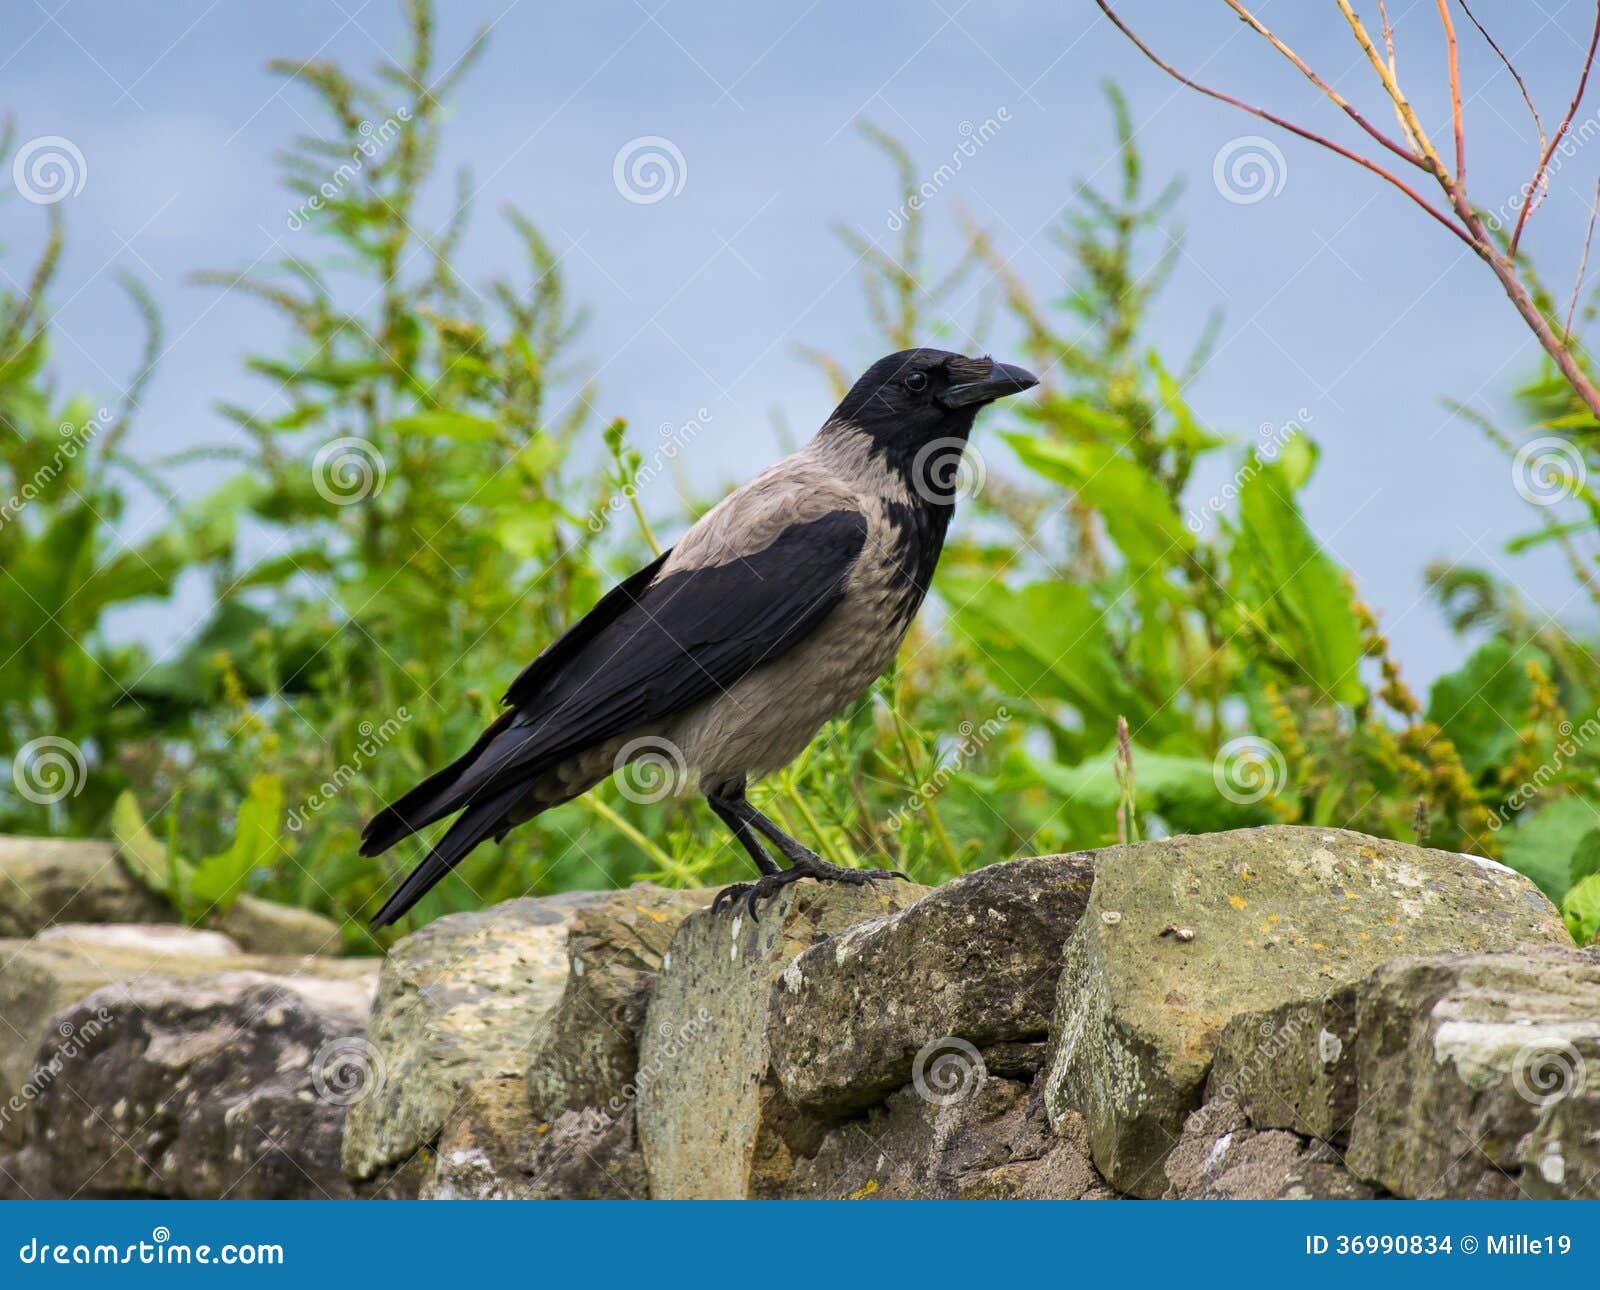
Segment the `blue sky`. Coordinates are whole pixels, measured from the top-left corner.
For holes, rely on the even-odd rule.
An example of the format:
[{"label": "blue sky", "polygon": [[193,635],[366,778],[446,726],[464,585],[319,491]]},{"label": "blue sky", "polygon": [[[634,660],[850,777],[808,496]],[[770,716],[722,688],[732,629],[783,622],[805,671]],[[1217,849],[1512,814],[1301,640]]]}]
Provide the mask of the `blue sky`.
[{"label": "blue sky", "polygon": [[[514,245],[494,212],[507,201],[528,210],[557,247],[573,294],[593,310],[581,353],[599,377],[599,409],[645,427],[711,414],[684,466],[705,487],[744,476],[777,455],[772,413],[807,433],[831,406],[824,380],[795,348],[818,345],[857,367],[878,356],[847,253],[829,229],[836,220],[883,241],[894,188],[882,160],[852,127],[867,118],[900,135],[929,175],[985,120],[1002,125],[929,201],[933,260],[954,251],[953,215],[962,208],[984,226],[1039,298],[1061,294],[1063,260],[1047,236],[1079,177],[1112,181],[1103,77],[1127,90],[1152,181],[1183,177],[1187,245],[1155,324],[1158,345],[1182,355],[1213,307],[1226,311],[1218,350],[1188,393],[1207,423],[1242,436],[1305,414],[1324,454],[1306,504],[1315,529],[1358,577],[1413,678],[1425,681],[1458,654],[1436,610],[1422,601],[1422,566],[1436,556],[1499,567],[1548,613],[1580,613],[1572,582],[1552,557],[1505,557],[1504,539],[1533,525],[1503,456],[1440,405],[1446,395],[1477,403],[1519,433],[1507,391],[1534,368],[1539,352],[1483,264],[1403,199],[1346,163],[1180,88],[1144,61],[1087,0],[1040,4],[802,2],[780,7],[647,0],[559,7],[531,0],[456,0],[440,16],[440,54],[452,58],[480,23],[494,24],[488,55],[452,99],[447,163],[473,168],[480,212],[462,258],[484,276],[514,266]],[[69,138],[85,160],[83,191],[60,203],[70,243],[56,293],[57,364],[64,386],[114,397],[136,360],[140,330],[113,277],[129,271],[151,287],[164,313],[168,345],[134,444],[153,453],[227,438],[212,401],[244,390],[240,355],[275,342],[275,322],[254,302],[184,281],[194,269],[240,267],[296,245],[273,151],[316,120],[309,95],[264,71],[268,56],[313,54],[365,65],[402,45],[403,25],[391,0],[175,0],[141,5],[90,0],[8,0],[0,27],[0,99],[23,141],[50,134]],[[1184,69],[1359,143],[1307,84],[1217,3],[1124,0],[1123,14]],[[1471,182],[1480,205],[1498,207],[1531,173],[1536,135],[1510,76],[1462,23]],[[1586,5],[1485,0],[1475,10],[1513,55],[1549,121],[1566,107],[1594,11]],[[1527,243],[1563,295],[1572,281],[1599,161],[1578,148],[1557,174]],[[1275,2],[1258,10],[1388,129],[1370,74],[1333,8]],[[1402,72],[1431,131],[1447,136],[1442,53],[1432,4],[1395,2]],[[643,135],[667,138],[682,158],[681,191],[653,204],[625,201],[612,178],[618,149]],[[1231,202],[1213,179],[1218,152],[1251,135],[1267,135],[1283,157],[1269,197]],[[45,234],[43,209],[6,193],[0,204],[0,271],[20,280]],[[201,602],[140,612],[126,627],[159,643],[184,629]],[[663,475],[643,501],[658,518],[674,512],[673,480]],[[1195,483],[1202,499],[1225,472]],[[1003,326],[990,347],[1005,358]]]}]

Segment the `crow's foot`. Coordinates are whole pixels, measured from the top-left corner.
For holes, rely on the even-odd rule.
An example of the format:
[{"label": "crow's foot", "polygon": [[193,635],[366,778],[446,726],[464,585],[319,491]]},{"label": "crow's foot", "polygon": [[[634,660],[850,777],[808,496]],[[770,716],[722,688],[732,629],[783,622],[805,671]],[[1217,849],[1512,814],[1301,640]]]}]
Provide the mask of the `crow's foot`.
[{"label": "crow's foot", "polygon": [[806,877],[821,881],[841,882],[851,885],[864,885],[871,882],[892,879],[907,880],[902,872],[882,869],[854,869],[836,865],[809,853],[795,861],[789,869],[766,875],[754,882],[735,883],[719,892],[712,905],[713,914],[726,906],[734,906],[742,902],[753,921],[758,921],[757,903],[774,895],[782,888]]}]

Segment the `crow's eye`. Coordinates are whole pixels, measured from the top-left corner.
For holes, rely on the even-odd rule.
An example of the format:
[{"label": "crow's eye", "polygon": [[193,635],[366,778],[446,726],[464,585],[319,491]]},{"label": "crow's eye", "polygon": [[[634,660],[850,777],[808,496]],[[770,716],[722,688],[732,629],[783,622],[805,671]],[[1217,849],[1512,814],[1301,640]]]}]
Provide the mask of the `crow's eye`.
[{"label": "crow's eye", "polygon": [[913,393],[921,393],[928,387],[928,377],[923,372],[912,372],[905,377],[903,383],[906,389]]}]

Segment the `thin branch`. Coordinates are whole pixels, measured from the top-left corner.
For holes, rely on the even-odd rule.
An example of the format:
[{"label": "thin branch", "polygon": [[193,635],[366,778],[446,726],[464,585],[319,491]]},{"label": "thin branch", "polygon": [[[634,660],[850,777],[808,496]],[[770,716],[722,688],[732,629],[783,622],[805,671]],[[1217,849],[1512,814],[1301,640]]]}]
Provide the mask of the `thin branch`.
[{"label": "thin branch", "polygon": [[[1398,72],[1397,57],[1394,40],[1393,28],[1384,0],[1378,0],[1378,8],[1382,25],[1385,49],[1390,72],[1398,80]],[[1417,149],[1417,142],[1411,134],[1403,116],[1395,105],[1396,119],[1408,143],[1413,149]]]},{"label": "thin branch", "polygon": [[1563,342],[1570,345],[1573,320],[1582,284],[1585,277],[1587,264],[1596,222],[1596,216],[1600,209],[1600,181],[1597,181],[1594,198],[1592,199],[1580,261],[1575,279],[1563,329]]},{"label": "thin branch", "polygon": [[1321,135],[1237,98],[1194,81],[1155,53],[1116,13],[1108,0],[1096,0],[1097,5],[1109,20],[1155,65],[1183,85],[1214,100],[1225,103],[1331,151],[1380,177],[1404,194],[1481,256],[1482,249],[1467,232],[1396,175],[1373,161]]},{"label": "thin branch", "polygon": [[[1584,94],[1587,82],[1595,60],[1597,44],[1600,44],[1600,0],[1597,0],[1595,23],[1582,67],[1577,88],[1566,114],[1544,150],[1530,186],[1530,194],[1538,192],[1543,182],[1546,171],[1555,151],[1573,120]],[[1529,202],[1525,200],[1507,248],[1507,254],[1514,259],[1525,224],[1531,211]]]},{"label": "thin branch", "polygon": [[1457,0],[1461,8],[1513,78],[1535,123],[1541,154],[1546,144],[1546,137],[1541,118],[1522,77],[1508,57],[1471,10],[1465,0]]},{"label": "thin branch", "polygon": [[1460,85],[1460,78],[1457,40],[1454,25],[1449,12],[1449,0],[1437,0],[1437,6],[1447,45],[1452,117],[1452,128],[1455,148],[1456,168],[1455,180],[1458,186],[1465,186],[1465,140]]},{"label": "thin branch", "polygon": [[1271,44],[1309,80],[1371,137],[1409,163],[1427,169],[1421,157],[1378,130],[1340,94],[1327,83],[1286,44],[1269,29],[1239,0],[1223,0],[1227,5],[1248,25]]},{"label": "thin branch", "polygon": [[1420,121],[1399,84],[1397,79],[1374,44],[1364,25],[1347,0],[1335,0],[1359,45],[1378,74],[1386,93],[1394,104],[1409,134],[1414,140],[1429,169],[1448,191],[1451,187],[1450,176],[1432,145]]}]

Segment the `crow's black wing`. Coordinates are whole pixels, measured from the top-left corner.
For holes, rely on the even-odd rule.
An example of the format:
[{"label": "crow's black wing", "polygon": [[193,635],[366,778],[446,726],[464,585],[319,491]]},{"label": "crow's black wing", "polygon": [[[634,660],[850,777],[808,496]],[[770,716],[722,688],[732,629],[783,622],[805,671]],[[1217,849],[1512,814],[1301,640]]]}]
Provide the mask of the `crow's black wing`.
[{"label": "crow's black wing", "polygon": [[732,685],[755,668],[780,657],[815,628],[837,603],[866,540],[867,521],[859,511],[841,510],[783,529],[768,547],[728,563],[678,571],[652,581],[661,563],[635,575],[606,596],[587,617],[545,651],[513,684],[506,698],[513,703],[464,756],[372,819],[363,835],[362,854],[374,855],[423,826],[465,807],[463,814],[378,914],[379,926],[396,919],[477,843],[497,830],[504,816],[542,773],[572,754],[635,728],[670,716]]}]

